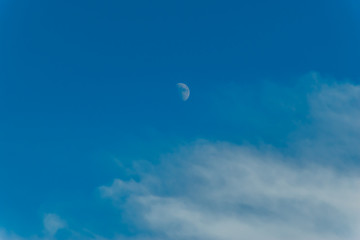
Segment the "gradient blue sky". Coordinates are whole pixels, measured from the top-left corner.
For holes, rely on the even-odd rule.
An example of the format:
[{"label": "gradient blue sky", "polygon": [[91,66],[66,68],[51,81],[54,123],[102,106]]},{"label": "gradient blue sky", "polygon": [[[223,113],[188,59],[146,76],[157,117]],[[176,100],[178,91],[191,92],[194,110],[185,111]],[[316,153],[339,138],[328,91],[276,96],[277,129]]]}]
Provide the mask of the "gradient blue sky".
[{"label": "gradient blue sky", "polygon": [[[201,189],[204,196],[218,193],[229,184],[217,189],[207,177],[194,176],[186,171],[201,159],[211,159],[213,148],[219,161],[232,170],[233,155],[250,159],[259,164],[270,161],[274,169],[287,169],[283,181],[292,182],[285,176],[292,175],[305,162],[320,166],[303,170],[318,172],[331,168],[335,176],[318,180],[329,187],[329,193],[344,191],[356,200],[355,188],[335,185],[339,177],[358,187],[359,178],[347,172],[349,164],[356,173],[360,157],[358,124],[360,41],[360,5],[353,0],[250,1],[90,1],[0,0],[0,240],[27,239],[262,239],[250,232],[244,238],[211,233],[200,235],[207,229],[200,228],[183,235],[188,229],[189,220],[163,216],[165,222],[175,222],[170,234],[164,230],[170,228],[141,210],[156,205],[140,201],[138,196],[166,196],[192,206],[199,201],[208,206],[227,204],[220,201],[197,200],[191,192]],[[334,232],[328,232],[337,216],[320,214],[310,230],[301,229],[309,234],[297,239],[321,239],[319,227],[332,239],[354,239],[357,221],[336,203],[328,203],[329,194],[321,199],[355,225],[343,223],[344,227]],[[242,204],[239,215],[265,216],[273,222],[271,211],[262,205],[251,205],[257,198],[250,194],[252,201],[242,201],[227,195],[222,197]],[[177,94],[177,82],[186,82],[192,91],[189,100],[183,103]],[[290,230],[283,234],[275,235],[293,226],[279,224],[270,231],[281,240],[294,234]],[[240,186],[256,184],[247,179],[234,177]],[[220,208],[219,212],[203,215],[207,218],[224,214],[229,210]],[[237,148],[257,149],[257,153],[245,154]],[[198,226],[202,218],[193,216],[190,225]],[[299,214],[299,221],[310,222],[301,210]],[[264,174],[256,165],[252,171],[256,176]],[[293,189],[308,189],[310,185],[295,185]],[[267,155],[282,156],[273,163]],[[286,219],[280,210],[273,210],[279,215]],[[263,229],[264,236],[269,236],[268,229]],[[216,225],[220,232],[227,227]],[[216,171],[208,172],[216,179]],[[267,187],[282,188],[275,184]],[[127,190],[119,194],[118,188]],[[300,174],[297,178],[309,178]],[[271,195],[270,200],[280,197]],[[309,195],[318,195],[309,190]]]}]

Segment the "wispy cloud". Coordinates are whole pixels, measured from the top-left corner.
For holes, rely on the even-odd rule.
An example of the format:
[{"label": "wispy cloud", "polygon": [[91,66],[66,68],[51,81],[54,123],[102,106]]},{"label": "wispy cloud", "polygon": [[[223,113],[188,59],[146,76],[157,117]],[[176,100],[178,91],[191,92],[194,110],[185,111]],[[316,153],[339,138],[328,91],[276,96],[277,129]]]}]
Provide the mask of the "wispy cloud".
[{"label": "wispy cloud", "polygon": [[[201,140],[188,144],[172,154],[164,155],[160,163],[155,165],[148,163],[135,168],[138,173],[136,180],[115,179],[111,185],[99,187],[102,198],[111,199],[115,206],[121,209],[125,218],[140,230],[133,236],[121,236],[122,232],[110,239],[125,240],[207,239],[214,240],[288,240],[360,240],[360,176],[359,172],[360,146],[360,86],[354,84],[325,81],[317,74],[313,73],[305,77],[312,87],[306,87],[307,91],[298,92],[301,97],[296,98],[296,104],[286,103],[286,108],[293,111],[298,104],[307,106],[307,115],[297,131],[290,135],[287,147],[278,148],[273,145],[249,145]],[[43,235],[29,238],[35,240],[57,239],[59,230],[65,231],[70,239],[109,239],[85,229],[75,230],[56,214],[45,214],[43,221],[44,226]],[[24,239],[15,234],[0,229],[0,240],[20,240]]]},{"label": "wispy cloud", "polygon": [[[287,159],[278,153],[221,143],[198,143],[190,149],[166,160],[178,165],[180,160],[182,163],[175,168],[168,163],[158,167],[158,182],[150,181],[144,175],[144,180],[138,183],[116,180],[112,186],[100,188],[105,196],[118,200],[120,205],[135,212],[143,218],[139,222],[146,228],[172,239],[184,238],[208,239],[283,239],[358,239],[358,232],[360,221],[360,191],[360,178],[356,176],[349,176],[344,173],[338,173],[334,169],[317,166],[298,167],[287,163]],[[135,189],[124,202],[120,200],[123,194],[123,189]]]},{"label": "wispy cloud", "polygon": [[[360,238],[360,176],[354,171],[359,169],[355,164],[360,154],[358,147],[360,143],[359,119],[360,115],[360,87],[349,83],[338,83],[324,84],[320,82],[307,97],[310,110],[310,124],[300,128],[289,149],[282,150],[269,146],[256,147],[219,142],[200,141],[183,148],[173,155],[165,156],[161,164],[154,167],[151,173],[147,172],[140,174],[141,181],[124,181],[117,178],[111,186],[102,186],[100,190],[104,197],[112,199],[117,206],[138,217],[133,222],[159,239],[226,239],[276,240],[289,239],[301,240],[344,239],[355,240]],[[314,74],[310,76],[318,80],[318,75]],[[346,164],[352,164],[347,169]]]},{"label": "wispy cloud", "polygon": [[4,229],[0,229],[0,240],[23,240],[22,238],[13,233],[8,232]]},{"label": "wispy cloud", "polygon": [[[49,213],[44,215],[43,221],[43,225],[44,229],[43,228],[44,235],[42,236],[33,236],[28,238],[28,239],[35,240],[48,240],[55,239],[55,236],[58,231],[67,227],[67,226],[66,222],[57,215],[52,213]],[[14,233],[7,231],[4,229],[0,229],[0,240],[22,240],[26,239]]]},{"label": "wispy cloud", "polygon": [[44,217],[43,222],[44,228],[46,235],[52,237],[61,229],[62,229],[66,227],[66,222],[59,217],[58,215],[54,214],[46,214]]}]

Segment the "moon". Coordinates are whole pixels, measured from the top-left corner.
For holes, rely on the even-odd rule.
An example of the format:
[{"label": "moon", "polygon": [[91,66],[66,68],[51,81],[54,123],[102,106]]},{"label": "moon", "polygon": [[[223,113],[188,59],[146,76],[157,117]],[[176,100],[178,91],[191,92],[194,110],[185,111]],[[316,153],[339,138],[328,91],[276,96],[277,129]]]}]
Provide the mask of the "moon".
[{"label": "moon", "polygon": [[182,83],[177,83],[176,85],[178,89],[178,91],[182,100],[184,101],[188,100],[188,99],[190,95],[190,90],[188,86],[186,84]]}]

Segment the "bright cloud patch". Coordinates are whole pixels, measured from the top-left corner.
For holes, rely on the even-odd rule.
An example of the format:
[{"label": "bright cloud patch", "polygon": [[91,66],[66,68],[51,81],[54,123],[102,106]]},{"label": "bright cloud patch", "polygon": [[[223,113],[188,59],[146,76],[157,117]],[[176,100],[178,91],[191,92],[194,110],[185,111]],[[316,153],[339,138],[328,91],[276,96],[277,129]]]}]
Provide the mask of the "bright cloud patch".
[{"label": "bright cloud patch", "polygon": [[[154,239],[165,239],[264,240],[323,240],[342,239],[355,240],[360,239],[360,177],[356,163],[360,154],[359,146],[360,142],[360,87],[349,84],[323,85],[309,96],[311,125],[300,129],[305,133],[298,133],[295,141],[291,144],[295,149],[280,150],[269,147],[240,146],[227,143],[198,142],[190,146],[185,147],[173,155],[164,157],[162,163],[149,172],[140,174],[140,182],[116,179],[111,186],[104,186],[100,188],[102,195],[113,200],[117,206],[136,216],[135,224],[151,233]],[[345,163],[353,164],[348,168]]]}]

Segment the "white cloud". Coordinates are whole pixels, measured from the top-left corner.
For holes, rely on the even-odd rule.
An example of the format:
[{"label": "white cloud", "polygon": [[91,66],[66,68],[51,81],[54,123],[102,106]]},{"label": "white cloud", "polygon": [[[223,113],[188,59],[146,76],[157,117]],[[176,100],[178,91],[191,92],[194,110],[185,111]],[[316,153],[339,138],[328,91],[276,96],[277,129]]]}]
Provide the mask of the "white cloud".
[{"label": "white cloud", "polygon": [[22,238],[13,233],[10,233],[8,232],[4,229],[0,229],[0,240],[23,240]]},{"label": "white cloud", "polygon": [[[355,172],[360,169],[353,163],[360,157],[359,143],[360,135],[360,87],[349,83],[341,84],[322,85],[309,95],[311,125],[303,127],[292,145],[294,149],[281,150],[268,146],[261,147],[233,145],[229,143],[200,141],[184,148],[172,155],[164,157],[163,162],[150,173],[142,174],[140,182],[116,180],[111,186],[100,187],[103,196],[113,199],[118,206],[137,216],[135,223],[158,238],[166,239],[263,240],[324,240],[360,240],[360,176]],[[345,165],[339,170],[338,163],[352,163],[352,170]]]},{"label": "white cloud", "polygon": [[58,231],[58,230],[62,229],[66,227],[66,222],[59,217],[58,215],[54,214],[46,214],[44,217],[43,221],[44,229],[47,235],[54,236]]},{"label": "white cloud", "polygon": [[[360,86],[347,83],[322,84],[318,74],[308,75],[318,81],[312,91],[308,93],[309,115],[309,123],[301,127],[297,133],[293,134],[288,148],[277,149],[272,146],[263,146],[239,145],[223,142],[198,141],[183,148],[171,155],[164,156],[160,164],[153,166],[146,165],[146,170],[139,173],[139,181],[115,179],[112,185],[100,187],[102,196],[113,200],[115,205],[123,209],[125,216],[144,232],[134,237],[118,236],[112,239],[168,240],[166,239],[225,240],[356,240],[360,239],[360,178],[358,161],[360,157]],[[65,228],[68,232],[71,239],[106,239],[87,230],[73,230],[56,214],[46,214],[43,220],[45,235],[29,238],[35,240],[55,239],[58,231]],[[0,240],[20,240],[25,239],[0,229]]]},{"label": "white cloud", "polygon": [[[43,225],[45,234],[46,235],[42,237],[40,236],[33,236],[28,238],[28,239],[35,240],[48,240],[53,239],[57,231],[66,227],[66,222],[60,218],[60,217],[55,214],[45,214],[43,220]],[[0,229],[0,240],[22,240],[26,239],[14,233],[7,231],[4,229]]]},{"label": "white cloud", "polygon": [[[130,193],[130,199],[125,206],[132,206],[131,211],[139,211],[147,228],[162,235],[166,235],[170,239],[255,239],[358,239],[357,230],[360,226],[360,178],[338,173],[331,169],[318,166],[297,167],[286,163],[278,153],[267,152],[221,143],[204,143],[195,145],[188,153],[181,153],[173,158],[168,158],[167,161],[187,161],[184,165],[176,169],[160,166],[159,178],[163,181],[163,194],[153,194],[159,186],[143,181],[138,184],[146,188],[148,193],[144,194]],[[121,194],[121,186],[126,186],[124,181],[120,186],[117,179],[111,187],[102,187],[102,191],[110,191]],[[111,196],[116,200],[117,194]]]},{"label": "white cloud", "polygon": [[308,161],[311,160],[324,164],[342,166],[356,163],[360,157],[360,152],[359,148],[360,142],[360,86],[352,84],[347,82],[343,83],[322,84],[317,75],[314,76],[320,81],[313,92],[308,94],[308,99],[310,111],[309,116],[310,124],[301,128],[296,132],[297,138],[293,143],[294,149],[298,154],[298,158],[302,158]]}]

